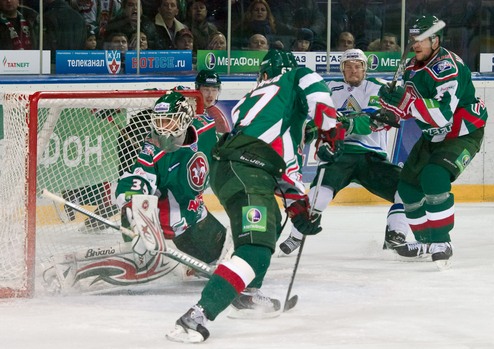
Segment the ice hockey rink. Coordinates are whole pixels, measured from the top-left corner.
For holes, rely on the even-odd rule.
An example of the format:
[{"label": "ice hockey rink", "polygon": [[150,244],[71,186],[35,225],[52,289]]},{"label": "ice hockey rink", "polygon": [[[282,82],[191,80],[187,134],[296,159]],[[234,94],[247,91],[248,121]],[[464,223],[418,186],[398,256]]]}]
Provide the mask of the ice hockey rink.
[{"label": "ice hockey rink", "polygon": [[[393,253],[381,250],[387,206],[330,206],[323,215],[324,232],[307,238],[292,293],[300,299],[295,308],[273,319],[251,320],[228,319],[226,311],[208,325],[212,337],[198,347],[220,349],[284,348],[381,349],[425,348],[444,349],[494,349],[494,203],[463,203],[456,206],[456,224],[452,236],[455,249],[451,269],[439,272],[431,259],[411,262],[399,260]],[[186,348],[185,344],[169,342],[164,334],[173,327],[175,320],[197,301],[205,281],[196,279],[184,281],[177,272],[153,283],[129,289],[113,289],[101,294],[81,294],[49,295],[39,289],[33,299],[0,299],[0,347],[12,349],[104,349]],[[284,301],[297,254],[280,257],[276,251],[263,288],[264,293]],[[288,235],[288,226],[280,239]],[[223,222],[225,215],[217,214]]]}]

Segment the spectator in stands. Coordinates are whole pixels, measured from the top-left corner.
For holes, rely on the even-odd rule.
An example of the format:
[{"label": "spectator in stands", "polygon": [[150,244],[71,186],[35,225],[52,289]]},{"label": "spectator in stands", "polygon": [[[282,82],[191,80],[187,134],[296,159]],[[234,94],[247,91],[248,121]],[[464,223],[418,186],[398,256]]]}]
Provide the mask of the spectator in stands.
[{"label": "spectator in stands", "polygon": [[92,29],[88,29],[87,32],[87,36],[85,41],[85,45],[84,49],[87,50],[95,50],[97,46],[97,40],[95,31]]},{"label": "spectator in stands", "polygon": [[216,27],[213,23],[209,22],[207,18],[208,11],[206,5],[205,0],[192,0],[189,6],[189,16],[188,20],[186,24],[190,29],[194,37],[194,50],[202,50],[206,49],[210,40],[211,35],[218,31]]},{"label": "spectator in stands", "polygon": [[75,4],[79,12],[83,17],[87,26],[101,37],[104,38],[107,23],[118,15],[121,9],[121,0],[75,0]]},{"label": "spectator in stands", "polygon": [[384,33],[382,37],[382,39],[377,39],[370,43],[368,47],[368,51],[374,51],[393,52],[397,52],[401,51],[401,47],[397,44],[397,39],[398,41],[397,35],[390,33]]},{"label": "spectator in stands", "polygon": [[233,25],[241,24],[243,19],[245,16],[245,12],[250,4],[250,0],[232,0],[228,1],[224,0],[208,0],[208,7],[211,11],[210,16],[210,20],[215,24],[219,31],[223,33],[227,33],[228,25],[227,21],[228,17],[228,3],[231,2],[231,21]]},{"label": "spectator in stands", "polygon": [[[241,24],[237,25],[233,33],[232,45],[237,49],[246,47],[247,46],[252,35],[257,34],[261,34],[267,39],[270,44],[274,43],[280,39],[277,35],[278,30],[278,26],[266,0],[252,0]],[[274,46],[278,47],[282,44],[278,43]]]},{"label": "spectator in stands", "polygon": [[283,35],[282,41],[288,46],[292,43],[293,39],[296,35],[298,29],[303,28],[308,28],[314,33],[314,44],[318,44],[319,48],[326,50],[326,20],[325,15],[318,5],[318,0],[268,0],[273,15],[277,24],[284,23],[284,27],[279,29],[279,34]]},{"label": "spectator in stands", "polygon": [[160,48],[165,50],[176,49],[175,44],[175,37],[178,32],[187,26],[181,22],[176,18],[179,14],[179,8],[177,4],[177,0],[161,0],[159,3],[158,13],[155,17],[155,24],[158,35],[160,42]]},{"label": "spectator in stands", "polygon": [[[108,36],[115,32],[124,33],[129,39],[137,29],[137,18],[138,0],[122,0],[122,13],[108,23],[106,29],[105,41],[108,42]],[[141,22],[140,27],[142,31],[146,32],[149,46],[150,49],[159,49],[158,35],[155,27],[151,20],[143,15],[141,15]]]},{"label": "spectator in stands", "polygon": [[217,33],[212,34],[210,38],[210,40],[207,47],[208,50],[226,50],[227,48],[227,42],[226,38],[224,34],[220,32],[215,32]]},{"label": "spectator in stands", "polygon": [[249,44],[247,47],[248,50],[261,51],[268,51],[270,47],[267,38],[260,34],[253,34],[249,39]]},{"label": "spectator in stands", "polygon": [[106,49],[111,50],[118,50],[124,53],[128,50],[128,39],[125,33],[121,32],[113,32],[108,35],[109,40],[106,46]]},{"label": "spectator in stands", "polygon": [[51,62],[55,63],[57,50],[79,50],[84,48],[87,34],[86,25],[84,19],[80,13],[76,11],[64,0],[44,0],[43,35],[43,48],[51,51]]},{"label": "spectator in stands", "polygon": [[355,39],[352,33],[348,32],[343,32],[339,35],[337,43],[336,50],[339,51],[343,52],[349,49],[355,48]]},{"label": "spectator in stands", "polygon": [[[148,43],[147,34],[143,31],[140,32],[139,40],[140,50],[146,50],[149,48]],[[131,37],[129,44],[129,50],[137,50],[137,32],[134,32]]]},{"label": "spectator in stands", "polygon": [[181,50],[193,50],[194,42],[194,37],[191,31],[187,28],[184,28],[177,32],[175,36],[175,40],[174,44],[176,49]]},{"label": "spectator in stands", "polygon": [[7,50],[23,50],[38,49],[38,36],[39,24],[38,20],[39,14],[29,7],[19,6],[19,0],[0,0],[0,49]]},{"label": "spectator in stands", "polygon": [[309,29],[305,28],[302,28],[298,30],[296,39],[293,44],[292,47],[292,51],[311,51],[311,48],[314,38],[313,32]]},{"label": "spectator in stands", "polygon": [[335,33],[340,33],[343,31],[347,31],[352,33],[355,39],[355,47],[365,51],[368,47],[369,43],[378,38],[380,38],[382,31],[382,20],[374,13],[369,0],[340,0],[332,6],[332,28]]}]

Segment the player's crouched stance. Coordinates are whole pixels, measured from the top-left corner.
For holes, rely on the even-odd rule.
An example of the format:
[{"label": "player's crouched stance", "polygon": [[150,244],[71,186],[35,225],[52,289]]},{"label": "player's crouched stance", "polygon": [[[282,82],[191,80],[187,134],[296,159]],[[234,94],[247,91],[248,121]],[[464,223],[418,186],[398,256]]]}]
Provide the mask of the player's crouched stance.
[{"label": "player's crouched stance", "polygon": [[[321,130],[326,131],[336,126],[336,111],[333,106],[330,92],[321,76],[307,68],[298,68],[298,63],[291,52],[270,50],[262,60],[257,87],[246,94],[232,110],[234,129],[229,133],[224,135],[213,150],[213,157],[211,169],[211,187],[230,218],[234,250],[233,257],[219,265],[205,286],[198,302],[176,321],[175,328],[167,334],[168,340],[191,343],[202,342],[210,336],[205,323],[213,320],[223,311],[229,307],[236,313],[243,313],[243,316],[260,317],[277,316],[281,311],[281,305],[279,301],[263,295],[260,291],[281,231],[282,216],[274,193],[281,190],[290,201],[287,211],[293,223],[304,234],[316,234],[321,230],[319,217],[312,217],[303,183],[299,183],[301,166],[297,159],[302,141],[304,125],[308,114]],[[252,117],[253,109],[257,114]]]}]

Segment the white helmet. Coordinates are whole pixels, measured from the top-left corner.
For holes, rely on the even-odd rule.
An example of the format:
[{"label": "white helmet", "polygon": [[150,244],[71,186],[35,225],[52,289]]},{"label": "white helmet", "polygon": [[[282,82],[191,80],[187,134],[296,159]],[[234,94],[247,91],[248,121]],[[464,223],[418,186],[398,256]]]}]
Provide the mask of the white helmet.
[{"label": "white helmet", "polygon": [[342,73],[344,69],[344,65],[346,61],[361,61],[365,72],[367,71],[367,58],[363,51],[359,49],[349,49],[345,51],[344,51],[341,57],[340,62],[340,70]]}]

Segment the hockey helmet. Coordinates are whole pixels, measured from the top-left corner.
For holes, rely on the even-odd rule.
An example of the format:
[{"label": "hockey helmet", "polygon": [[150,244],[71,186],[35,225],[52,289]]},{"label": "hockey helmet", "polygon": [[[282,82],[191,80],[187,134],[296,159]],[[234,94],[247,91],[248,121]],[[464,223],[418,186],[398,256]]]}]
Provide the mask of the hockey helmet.
[{"label": "hockey helmet", "polygon": [[366,70],[367,72],[367,57],[362,50],[358,49],[349,49],[345,51],[344,51],[340,59],[340,71],[343,72],[344,68],[345,62],[350,61],[361,61],[365,72]]},{"label": "hockey helmet", "polygon": [[298,67],[298,64],[292,52],[275,49],[271,49],[264,57],[261,63],[258,78],[258,82],[262,81],[264,72],[267,74],[268,78],[272,78],[293,69]]},{"label": "hockey helmet", "polygon": [[186,135],[186,131],[193,121],[194,116],[194,112],[192,107],[187,100],[181,93],[174,91],[169,91],[158,99],[154,106],[151,114],[152,134],[152,138],[158,141],[161,148],[166,151],[171,152],[176,150],[182,145]]},{"label": "hockey helmet", "polygon": [[219,75],[216,71],[207,69],[202,69],[197,75],[195,81],[195,89],[198,90],[201,86],[205,86],[221,88],[222,81],[221,80]]},{"label": "hockey helmet", "polygon": [[[409,30],[409,35],[414,36],[418,35],[423,33],[430,28],[435,24],[439,22],[439,20],[436,16],[430,15],[423,15],[416,20],[413,25]],[[443,33],[443,29],[441,29],[435,33],[430,37],[433,38],[437,36],[442,43]]]}]

